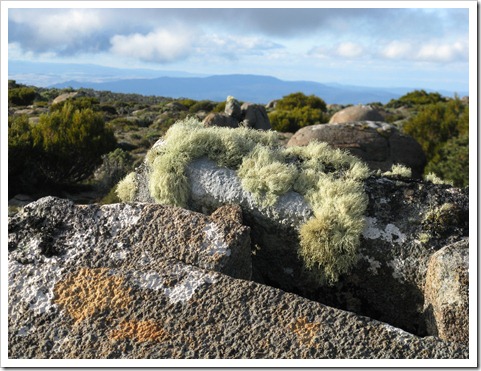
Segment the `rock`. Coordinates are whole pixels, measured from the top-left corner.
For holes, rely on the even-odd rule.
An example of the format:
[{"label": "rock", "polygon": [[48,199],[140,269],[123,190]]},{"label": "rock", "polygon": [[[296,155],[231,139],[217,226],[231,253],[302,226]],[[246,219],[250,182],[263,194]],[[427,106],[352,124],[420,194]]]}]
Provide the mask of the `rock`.
[{"label": "rock", "polygon": [[261,105],[248,103],[244,103],[241,108],[243,120],[241,122],[242,126],[248,127],[259,130],[271,130],[271,125],[268,117],[267,112],[265,107]]},{"label": "rock", "polygon": [[228,127],[235,128],[239,126],[239,122],[235,119],[232,117],[224,113],[209,113],[202,122],[202,124],[206,127],[216,126],[223,127]]},{"label": "rock", "polygon": [[248,275],[248,263],[244,254],[248,229],[239,224],[240,210],[233,205],[220,209],[209,217],[178,208],[136,203],[99,206],[75,206],[69,201],[48,197],[30,204],[9,221],[9,288],[8,357],[12,359],[29,358],[152,358],[313,358],[468,358],[468,348],[465,344],[452,343],[433,337],[421,338],[372,319],[329,307],[281,290],[224,274],[237,268],[237,277]]},{"label": "rock", "polygon": [[[251,279],[251,267],[249,229],[241,224],[241,210],[236,206],[225,206],[217,210],[211,217],[174,207],[153,204],[141,205],[129,204],[74,206],[73,202],[52,197],[45,197],[24,207],[22,211],[9,220],[9,251],[18,251],[14,254],[19,260],[31,259],[23,252],[22,247],[33,245],[46,258],[62,255],[63,264],[80,264],[86,266],[91,266],[88,259],[115,261],[112,266],[133,264],[137,259],[152,260],[151,256],[160,254],[166,259],[171,258],[204,268],[224,272],[239,278]],[[77,257],[80,251],[85,251],[84,258]],[[77,256],[71,263],[71,256]],[[82,230],[78,231],[80,225]]]},{"label": "rock", "polygon": [[445,247],[444,247],[431,256],[428,264],[424,294],[425,299],[424,308],[427,324],[427,332],[431,335],[437,336],[445,340],[468,344],[469,340],[469,262],[468,254],[469,250],[469,243],[467,239]]},{"label": "rock", "polygon": [[330,119],[329,123],[343,123],[359,121],[384,121],[384,117],[375,109],[369,106],[363,105],[357,105],[348,107],[340,111],[335,113]]},{"label": "rock", "polygon": [[278,100],[272,100],[266,104],[265,108],[268,110],[272,110],[276,108]]},{"label": "rock", "polygon": [[65,93],[58,96],[53,100],[52,105],[54,105],[65,101],[69,99],[77,97],[79,93],[77,92],[71,92],[69,93]]},{"label": "rock", "polygon": [[165,112],[166,111],[173,112],[188,111],[188,108],[182,104],[176,101],[175,101],[167,103],[164,107]]},{"label": "rock", "polygon": [[[224,168],[205,158],[201,158],[190,163],[187,168],[190,191],[189,208],[208,214],[225,203],[236,203],[242,207],[245,224],[251,227],[251,237],[253,248],[253,270],[258,273],[257,280],[335,307],[341,308],[374,318],[423,336],[427,334],[423,313],[424,285],[428,262],[433,253],[446,245],[460,240],[468,236],[468,215],[469,205],[467,191],[415,180],[372,177],[366,180],[364,187],[370,201],[365,216],[365,229],[361,237],[357,264],[333,286],[323,286],[313,281],[305,271],[304,263],[298,255],[300,226],[312,217],[312,209],[300,194],[291,191],[279,197],[277,203],[270,207],[260,207],[249,192],[243,190],[241,183],[234,170]],[[144,171],[144,175],[138,174],[142,197],[138,201],[153,202],[152,198],[148,196],[147,175]],[[433,215],[439,215],[440,223],[432,222]],[[449,211],[437,212],[445,209],[443,205],[452,205]]]},{"label": "rock", "polygon": [[412,169],[412,177],[421,178],[426,164],[426,157],[419,143],[412,137],[402,133],[393,126],[387,123],[367,121],[360,121],[341,124],[323,124],[307,126],[299,129],[289,141],[286,146],[304,146],[314,140],[329,143],[332,147],[344,149],[366,162],[371,170],[389,171],[393,164],[402,164]]},{"label": "rock", "polygon": [[226,101],[226,105],[224,110],[225,114],[235,119],[235,120],[240,121],[242,117],[242,113],[240,104],[234,97],[230,96],[228,96]]}]

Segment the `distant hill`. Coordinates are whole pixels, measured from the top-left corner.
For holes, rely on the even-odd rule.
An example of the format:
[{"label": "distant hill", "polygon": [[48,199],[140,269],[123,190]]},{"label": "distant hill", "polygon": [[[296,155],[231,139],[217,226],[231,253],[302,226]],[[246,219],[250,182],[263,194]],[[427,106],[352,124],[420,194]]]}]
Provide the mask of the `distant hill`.
[{"label": "distant hill", "polygon": [[[391,99],[395,99],[416,88],[377,88],[336,84],[325,84],[307,81],[285,81],[274,77],[268,76],[241,74],[233,74],[231,75],[217,75],[206,77],[163,77],[148,79],[126,79],[114,81],[98,82],[81,82],[73,80],[53,85],[50,87],[63,88],[91,88],[97,90],[104,90],[121,93],[133,93],[145,95],[153,95],[177,98],[189,98],[197,100],[207,99],[215,101],[224,101],[227,96],[231,95],[242,101],[246,101],[258,103],[267,103],[273,99],[277,99],[294,92],[302,92],[308,95],[313,94],[320,97],[328,103],[349,104],[363,104],[375,102],[387,103]],[[451,95],[448,91],[440,94]]]},{"label": "distant hill", "polygon": [[[351,104],[376,102],[387,103],[390,99],[399,97],[416,89],[423,89],[427,91],[433,91],[421,86],[417,87],[401,87],[379,88],[307,81],[289,81],[281,80],[275,77],[247,74],[217,75],[211,76],[181,71],[129,68],[119,68],[109,67],[92,64],[80,64],[56,63],[9,60],[8,65],[9,78],[23,84],[45,87],[55,87],[62,88],[67,87],[78,88],[82,87],[122,93],[135,93],[145,95],[153,95],[177,98],[207,99],[217,101],[224,101],[228,95],[232,95],[241,100],[258,103],[265,103],[291,93],[300,91],[306,94],[314,94],[322,98],[328,103]],[[438,91],[441,95],[452,96],[454,92],[450,91]],[[464,92],[457,92],[459,96],[469,95]]]}]

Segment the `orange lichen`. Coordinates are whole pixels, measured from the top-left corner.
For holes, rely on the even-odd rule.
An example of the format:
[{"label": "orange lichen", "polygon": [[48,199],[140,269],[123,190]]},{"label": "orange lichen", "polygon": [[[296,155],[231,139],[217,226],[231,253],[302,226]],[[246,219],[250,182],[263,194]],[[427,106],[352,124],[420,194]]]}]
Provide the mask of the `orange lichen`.
[{"label": "orange lichen", "polygon": [[75,273],[69,274],[55,285],[54,292],[55,296],[54,303],[58,304],[71,317],[77,322],[79,322],[95,314],[108,310],[112,314],[124,309],[128,308],[131,302],[130,289],[124,285],[124,281],[122,277],[110,275],[108,268],[81,268]]},{"label": "orange lichen", "polygon": [[295,323],[289,325],[288,329],[296,334],[301,344],[309,345],[313,345],[315,341],[316,336],[320,330],[321,324],[317,322],[308,322],[307,317],[299,317]]},{"label": "orange lichen", "polygon": [[114,330],[110,333],[109,338],[113,340],[132,339],[138,342],[155,341],[161,342],[167,340],[170,336],[159,324],[154,321],[134,321],[124,321],[119,324],[119,328]]}]

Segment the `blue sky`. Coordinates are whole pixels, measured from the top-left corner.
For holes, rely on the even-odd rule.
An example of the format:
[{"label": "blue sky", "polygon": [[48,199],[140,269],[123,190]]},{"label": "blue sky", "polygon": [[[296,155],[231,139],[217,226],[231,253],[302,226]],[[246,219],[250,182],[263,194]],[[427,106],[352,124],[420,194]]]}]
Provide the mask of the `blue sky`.
[{"label": "blue sky", "polygon": [[[18,60],[72,63],[92,63],[106,66],[128,68],[142,68],[183,71],[201,75],[241,73],[270,75],[287,80],[308,80],[321,82],[384,87],[403,87],[407,86],[468,92],[469,9],[443,8],[444,2],[432,2],[440,8],[381,8],[386,2],[375,2],[380,8],[334,8],[254,9],[250,8],[178,9],[121,9],[67,8],[54,9],[10,8],[8,14],[8,41],[9,61]],[[419,2],[406,2],[413,6]],[[313,2],[315,7],[322,2]]]}]

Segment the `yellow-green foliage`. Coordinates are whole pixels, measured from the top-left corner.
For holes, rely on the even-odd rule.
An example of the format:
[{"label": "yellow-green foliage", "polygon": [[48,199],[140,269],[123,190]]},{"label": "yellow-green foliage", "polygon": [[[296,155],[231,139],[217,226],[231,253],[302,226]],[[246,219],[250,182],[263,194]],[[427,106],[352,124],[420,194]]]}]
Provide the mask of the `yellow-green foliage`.
[{"label": "yellow-green foliage", "polygon": [[253,194],[260,205],[267,206],[273,205],[276,201],[278,196],[286,193],[291,190],[298,176],[298,172],[295,165],[285,163],[285,158],[279,150],[257,145],[244,159],[238,171],[238,175],[242,181],[242,187]]},{"label": "yellow-green foliage", "polygon": [[442,185],[446,184],[449,185],[453,185],[452,182],[446,181],[440,178],[434,173],[431,172],[424,176],[424,179],[433,183],[434,184]]},{"label": "yellow-green foliage", "polygon": [[339,149],[333,149],[325,143],[314,142],[304,147],[296,147],[284,148],[279,145],[276,133],[259,131],[247,128],[239,128],[203,127],[196,119],[187,119],[172,126],[166,134],[164,142],[151,150],[145,159],[150,168],[149,191],[158,203],[187,206],[189,187],[185,169],[192,160],[205,156],[222,166],[236,170],[243,188],[251,193],[261,208],[274,205],[279,197],[291,190],[300,193],[311,205],[314,217],[300,228],[300,247],[299,254],[308,269],[317,274],[317,279],[323,282],[334,282],[355,263],[361,234],[364,226],[364,214],[368,200],[363,188],[362,180],[369,176],[368,167],[358,159]]},{"label": "yellow-green foliage", "polygon": [[385,176],[397,176],[402,177],[409,178],[412,176],[412,172],[410,168],[407,167],[400,164],[396,164],[392,165],[391,171],[385,172],[382,174]]},{"label": "yellow-green foliage", "polygon": [[131,172],[124,178],[119,182],[116,188],[116,193],[119,199],[123,202],[129,202],[134,201],[135,195],[138,187],[136,179],[136,175],[135,172]]}]

